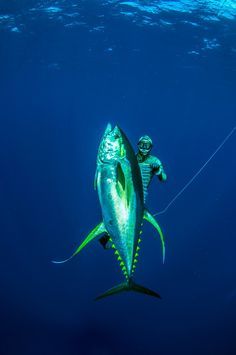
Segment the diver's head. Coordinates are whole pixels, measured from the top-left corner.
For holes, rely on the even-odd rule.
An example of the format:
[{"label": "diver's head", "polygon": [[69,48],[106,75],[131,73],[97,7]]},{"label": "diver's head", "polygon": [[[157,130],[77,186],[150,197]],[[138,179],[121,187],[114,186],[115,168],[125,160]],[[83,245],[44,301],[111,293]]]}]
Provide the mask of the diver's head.
[{"label": "diver's head", "polygon": [[152,145],[152,140],[149,136],[145,135],[143,136],[139,139],[138,144],[139,153],[144,156],[148,155],[150,152],[152,148],[153,144]]}]

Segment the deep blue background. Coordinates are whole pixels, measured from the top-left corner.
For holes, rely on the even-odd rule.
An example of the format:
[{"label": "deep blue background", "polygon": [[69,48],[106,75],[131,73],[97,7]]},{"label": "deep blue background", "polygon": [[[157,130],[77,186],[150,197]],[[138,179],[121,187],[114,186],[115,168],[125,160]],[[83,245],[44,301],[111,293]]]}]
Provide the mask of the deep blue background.
[{"label": "deep blue background", "polygon": [[[2,29],[0,33],[0,105],[1,109],[0,150],[1,171],[0,178],[0,260],[1,292],[0,353],[12,355],[44,354],[57,355],[164,354],[236,354],[236,304],[236,214],[235,201],[236,195],[235,134],[196,180],[166,213],[158,218],[166,237],[167,250],[166,263],[162,266],[160,243],[153,229],[146,224],[136,276],[136,280],[160,293],[164,297],[161,301],[133,293],[119,295],[96,303],[92,298],[121,281],[122,276],[112,252],[103,250],[96,241],[68,264],[52,265],[50,260],[71,255],[76,246],[101,219],[99,203],[93,184],[98,143],[108,121],[121,126],[135,146],[140,135],[149,134],[154,142],[153,153],[161,159],[168,175],[168,182],[162,185],[156,180],[150,188],[149,207],[154,213],[163,208],[201,166],[235,125],[236,105],[236,53],[231,51],[236,36],[224,34],[222,24],[186,29],[181,23],[171,30],[154,27],[137,26],[121,17],[108,17],[105,31],[97,33],[80,26],[67,30],[58,24],[39,17],[34,23],[25,21],[28,32],[15,33]],[[220,37],[220,47],[197,55],[188,54],[189,47],[196,45],[207,35]],[[88,7],[88,22],[92,22],[98,8],[92,3]],[[232,22],[227,33],[235,34],[236,24]]]}]

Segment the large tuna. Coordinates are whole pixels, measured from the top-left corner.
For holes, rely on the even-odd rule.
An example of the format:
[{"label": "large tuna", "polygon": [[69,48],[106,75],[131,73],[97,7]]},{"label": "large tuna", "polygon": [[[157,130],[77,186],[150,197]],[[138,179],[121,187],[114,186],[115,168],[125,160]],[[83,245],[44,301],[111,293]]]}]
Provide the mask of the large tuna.
[{"label": "large tuna", "polygon": [[126,281],[119,285],[114,287],[95,299],[99,299],[122,291],[134,291],[143,293],[160,298],[159,294],[135,283],[133,277],[139,252],[140,235],[142,232],[143,219],[149,221],[158,231],[161,239],[164,261],[165,250],[163,234],[158,224],[155,219],[145,208],[143,200],[143,190],[141,176],[137,160],[131,145],[122,130],[116,126],[112,129],[111,125],[108,124],[99,147],[97,161],[97,167],[95,177],[95,188],[97,189],[102,212],[103,220],[91,231],[87,237],[70,258],[56,263],[62,263],[69,260],[76,255],[91,241],[103,233],[109,234],[111,244],[120,263],[121,269],[125,277]]}]

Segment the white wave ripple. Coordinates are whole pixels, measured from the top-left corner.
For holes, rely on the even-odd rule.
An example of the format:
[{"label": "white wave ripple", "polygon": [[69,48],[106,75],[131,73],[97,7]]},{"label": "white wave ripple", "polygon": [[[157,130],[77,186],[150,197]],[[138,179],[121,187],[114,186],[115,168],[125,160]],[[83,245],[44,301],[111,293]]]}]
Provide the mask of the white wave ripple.
[{"label": "white wave ripple", "polygon": [[[0,29],[7,29],[14,33],[22,31],[23,26],[27,30],[24,21],[37,21],[38,18],[50,21],[57,21],[66,28],[80,26],[87,26],[91,31],[96,27],[104,26],[105,16],[118,16],[123,17],[135,24],[142,26],[151,26],[158,25],[161,27],[169,28],[172,23],[192,24],[192,26],[202,26],[203,21],[208,24],[217,22],[232,21],[236,19],[236,0],[145,0],[128,1],[106,0],[98,0],[92,3],[85,0],[79,2],[76,0],[39,0],[35,2],[33,7],[27,8],[22,8],[22,12],[12,13],[0,13]],[[90,10],[94,12],[97,23],[89,24],[91,19]],[[96,17],[96,11],[98,12]]]}]

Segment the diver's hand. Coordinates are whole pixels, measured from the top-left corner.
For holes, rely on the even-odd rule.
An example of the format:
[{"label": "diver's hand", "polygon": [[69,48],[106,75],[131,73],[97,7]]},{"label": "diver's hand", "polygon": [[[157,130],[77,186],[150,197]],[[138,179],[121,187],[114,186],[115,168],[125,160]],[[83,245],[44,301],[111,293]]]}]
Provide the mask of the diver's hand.
[{"label": "diver's hand", "polygon": [[157,163],[153,163],[151,166],[153,170],[155,170],[157,173],[160,169],[161,165],[160,165]]},{"label": "diver's hand", "polygon": [[164,182],[167,180],[167,176],[166,173],[162,172],[162,174],[160,175],[160,179],[163,183]]}]

